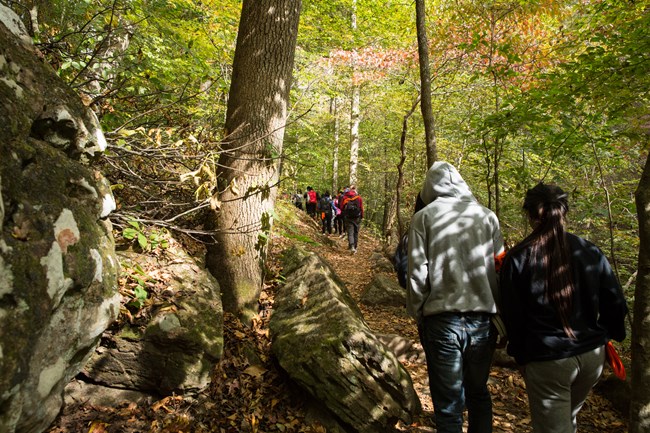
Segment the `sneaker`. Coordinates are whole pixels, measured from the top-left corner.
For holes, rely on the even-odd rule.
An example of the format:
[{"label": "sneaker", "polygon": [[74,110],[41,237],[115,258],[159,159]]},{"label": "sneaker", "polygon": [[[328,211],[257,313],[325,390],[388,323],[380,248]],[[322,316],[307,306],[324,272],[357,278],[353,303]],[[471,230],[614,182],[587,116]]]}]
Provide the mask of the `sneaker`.
[{"label": "sneaker", "polygon": [[352,248],[351,250],[352,254],[356,254],[357,251],[356,248]]}]

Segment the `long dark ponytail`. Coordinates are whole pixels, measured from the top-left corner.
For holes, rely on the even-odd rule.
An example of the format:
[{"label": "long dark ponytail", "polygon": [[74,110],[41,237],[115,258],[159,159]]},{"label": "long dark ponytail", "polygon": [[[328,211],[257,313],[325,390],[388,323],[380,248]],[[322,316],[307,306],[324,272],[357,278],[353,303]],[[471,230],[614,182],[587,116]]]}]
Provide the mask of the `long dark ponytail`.
[{"label": "long dark ponytail", "polygon": [[571,267],[570,253],[567,241],[565,227],[565,217],[569,209],[567,194],[560,187],[540,183],[533,188],[528,190],[524,202],[523,208],[527,212],[534,230],[516,249],[530,247],[529,265],[532,269],[539,270],[544,277],[546,298],[557,312],[567,337],[576,338],[569,323],[569,318],[572,312],[574,289]]}]

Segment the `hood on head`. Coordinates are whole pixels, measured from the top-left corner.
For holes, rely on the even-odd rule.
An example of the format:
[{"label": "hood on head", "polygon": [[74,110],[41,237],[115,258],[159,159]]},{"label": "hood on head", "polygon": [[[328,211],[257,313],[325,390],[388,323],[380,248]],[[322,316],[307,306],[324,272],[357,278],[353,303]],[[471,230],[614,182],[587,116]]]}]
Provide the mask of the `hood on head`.
[{"label": "hood on head", "polygon": [[440,161],[433,164],[427,173],[420,196],[426,206],[439,197],[452,197],[466,201],[476,201],[468,186],[455,167],[447,162]]}]

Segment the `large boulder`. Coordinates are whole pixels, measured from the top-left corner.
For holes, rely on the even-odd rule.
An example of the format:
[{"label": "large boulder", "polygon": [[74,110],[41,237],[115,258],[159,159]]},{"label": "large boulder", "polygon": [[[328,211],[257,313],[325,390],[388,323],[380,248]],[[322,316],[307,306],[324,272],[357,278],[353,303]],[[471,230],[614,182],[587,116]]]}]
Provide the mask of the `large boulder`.
[{"label": "large boulder", "polygon": [[316,255],[294,248],[285,252],[283,260],[286,282],[276,295],[273,312],[269,324],[272,341],[272,350],[282,367],[290,377],[326,407],[348,430],[365,433],[392,432],[398,420],[410,423],[413,417],[420,409],[420,403],[409,375],[390,350],[371,332],[364,320],[360,311],[343,284],[328,265]]},{"label": "large boulder", "polygon": [[406,304],[406,292],[398,283],[394,277],[390,277],[382,273],[377,273],[363,291],[361,297],[360,302],[366,305],[372,306],[379,305],[405,308]]},{"label": "large boulder", "polygon": [[139,326],[119,329],[114,332],[106,332],[101,344],[83,370],[83,376],[93,383],[115,388],[139,391],[157,395],[170,395],[174,393],[194,393],[202,389],[209,383],[211,371],[223,353],[223,314],[218,283],[208,271],[174,243],[161,254],[142,254],[131,251],[118,251],[123,268],[140,269],[155,275],[161,293],[157,293],[158,302],[147,322]]},{"label": "large boulder", "polygon": [[105,140],[94,115],[73,91],[62,82],[51,68],[42,62],[18,18],[7,8],[0,4],[0,117],[3,123],[0,129],[0,432],[39,432],[47,428],[61,408],[63,388],[82,368],[92,353],[103,332],[118,315],[121,298],[117,290],[118,265],[110,223],[105,219],[115,205],[108,183],[100,173],[79,161],[89,161],[105,148]]}]

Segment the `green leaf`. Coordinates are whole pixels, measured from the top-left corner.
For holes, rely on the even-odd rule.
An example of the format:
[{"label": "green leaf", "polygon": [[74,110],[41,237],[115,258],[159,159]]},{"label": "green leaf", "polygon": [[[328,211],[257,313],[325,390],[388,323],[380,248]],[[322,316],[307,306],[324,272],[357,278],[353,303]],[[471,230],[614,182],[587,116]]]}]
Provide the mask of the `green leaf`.
[{"label": "green leaf", "polygon": [[124,238],[132,240],[133,239],[137,236],[138,232],[138,231],[132,228],[125,228],[122,233]]},{"label": "green leaf", "polygon": [[137,237],[138,243],[141,248],[146,250],[148,246],[148,241],[145,235],[141,233],[138,233]]},{"label": "green leaf", "polygon": [[141,301],[141,302],[147,299],[148,295],[147,291],[141,286],[139,285],[135,288],[134,292],[137,300]]}]

